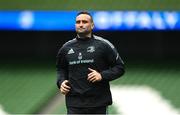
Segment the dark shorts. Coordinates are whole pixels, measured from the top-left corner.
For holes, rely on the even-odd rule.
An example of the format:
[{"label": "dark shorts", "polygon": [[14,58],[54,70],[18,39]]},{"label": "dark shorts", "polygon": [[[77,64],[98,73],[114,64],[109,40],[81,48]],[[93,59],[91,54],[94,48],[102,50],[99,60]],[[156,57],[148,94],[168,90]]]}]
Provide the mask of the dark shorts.
[{"label": "dark shorts", "polygon": [[84,108],[72,107],[68,107],[67,110],[67,114],[102,114],[107,115],[108,113],[108,107],[104,106],[102,107],[90,107]]}]

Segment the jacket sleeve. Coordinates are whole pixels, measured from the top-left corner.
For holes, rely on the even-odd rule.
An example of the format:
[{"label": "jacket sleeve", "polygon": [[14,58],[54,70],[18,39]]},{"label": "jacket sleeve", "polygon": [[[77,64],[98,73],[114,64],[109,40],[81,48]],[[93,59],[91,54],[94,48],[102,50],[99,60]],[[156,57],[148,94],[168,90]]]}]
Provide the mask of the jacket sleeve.
[{"label": "jacket sleeve", "polygon": [[67,64],[67,62],[65,56],[65,52],[63,48],[61,48],[58,53],[56,57],[57,59],[56,60],[56,64],[57,76],[57,80],[56,85],[57,83],[58,88],[60,88],[60,86],[63,81],[68,79]]},{"label": "jacket sleeve", "polygon": [[108,45],[110,44],[106,45],[104,52],[105,50],[105,56],[104,56],[107,63],[108,63],[109,67],[108,69],[101,72],[102,79],[104,80],[111,81],[120,77],[124,74],[125,70],[124,65],[124,63],[119,55],[119,54],[114,46],[112,44]]}]

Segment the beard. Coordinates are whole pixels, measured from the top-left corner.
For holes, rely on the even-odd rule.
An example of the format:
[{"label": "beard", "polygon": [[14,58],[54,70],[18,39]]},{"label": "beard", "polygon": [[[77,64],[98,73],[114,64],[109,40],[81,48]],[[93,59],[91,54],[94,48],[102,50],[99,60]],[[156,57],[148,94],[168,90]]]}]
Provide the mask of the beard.
[{"label": "beard", "polygon": [[91,34],[92,31],[84,28],[78,28],[77,30],[76,28],[76,33],[81,37],[85,37],[90,34]]}]

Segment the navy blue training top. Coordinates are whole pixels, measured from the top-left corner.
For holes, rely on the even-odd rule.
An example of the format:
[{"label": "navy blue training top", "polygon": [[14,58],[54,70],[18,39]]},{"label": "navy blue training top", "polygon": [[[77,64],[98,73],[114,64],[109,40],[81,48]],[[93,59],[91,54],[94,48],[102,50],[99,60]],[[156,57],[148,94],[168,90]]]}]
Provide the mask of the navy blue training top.
[{"label": "navy blue training top", "polygon": [[[57,72],[57,85],[59,89],[61,84],[64,80],[69,80],[69,84],[71,88],[70,92],[66,95],[66,106],[69,107],[97,107],[111,105],[112,103],[112,98],[110,88],[109,81],[111,81],[118,78],[123,75],[125,71],[124,68],[124,64],[115,47],[107,40],[101,37],[93,35],[91,38],[79,38],[77,37],[65,43],[60,49],[57,55],[57,60],[56,64]],[[87,79],[88,75],[91,72],[87,69],[91,68],[97,71],[101,74],[102,78],[102,80],[98,82],[94,83],[89,82]]]}]

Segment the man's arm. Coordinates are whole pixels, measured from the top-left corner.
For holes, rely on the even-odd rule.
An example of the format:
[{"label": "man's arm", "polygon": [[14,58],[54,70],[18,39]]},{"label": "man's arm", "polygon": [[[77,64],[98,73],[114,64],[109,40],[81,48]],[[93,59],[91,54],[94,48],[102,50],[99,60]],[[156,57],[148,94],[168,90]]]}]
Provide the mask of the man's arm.
[{"label": "man's arm", "polygon": [[61,48],[58,53],[57,58],[56,66],[57,70],[57,85],[60,90],[61,93],[65,95],[70,91],[71,87],[69,85],[67,67],[67,62],[65,56],[65,54],[63,48]]},{"label": "man's arm", "polygon": [[124,74],[125,70],[124,65],[124,63],[119,55],[119,54],[116,49],[112,44],[110,45],[108,44],[105,51],[105,56],[104,56],[109,66],[110,66],[109,69],[105,70],[101,72],[100,73],[102,77],[102,81],[103,80],[111,81],[120,77]]},{"label": "man's arm", "polygon": [[61,48],[58,53],[56,59],[57,57],[56,63],[57,77],[57,85],[60,90],[60,87],[63,81],[68,79],[67,75],[68,77],[67,68],[67,62],[65,58],[65,54],[63,48]]}]

